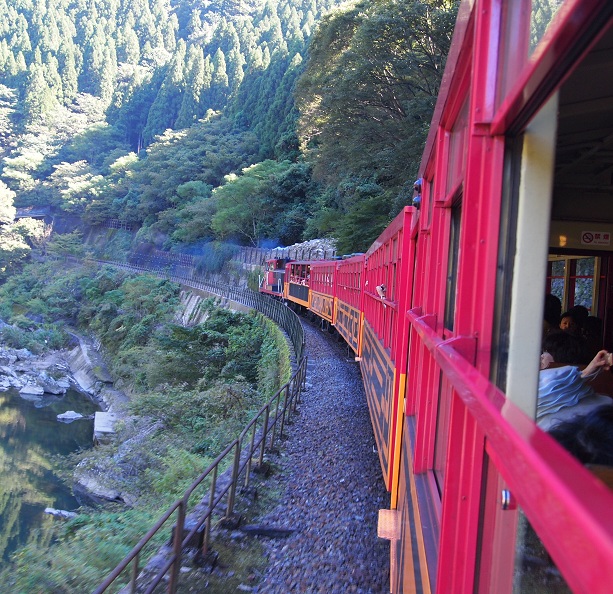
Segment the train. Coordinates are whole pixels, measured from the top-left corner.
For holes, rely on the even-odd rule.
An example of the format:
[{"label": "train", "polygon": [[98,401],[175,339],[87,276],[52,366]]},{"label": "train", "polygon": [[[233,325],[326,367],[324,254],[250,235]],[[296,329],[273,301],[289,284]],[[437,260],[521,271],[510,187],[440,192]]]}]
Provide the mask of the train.
[{"label": "train", "polygon": [[390,589],[391,593],[490,594],[565,592],[603,594],[613,592],[613,492],[607,479],[612,469],[583,465],[537,424],[536,417],[545,294],[556,294],[565,309],[580,305],[603,322],[603,347],[613,351],[613,3],[609,0],[464,0],[460,5],[450,51],[412,199],[366,252],[335,260],[271,261],[261,290],[316,315],[344,339],[360,365],[382,473],[389,496],[389,507],[379,512],[378,536],[390,542]]}]

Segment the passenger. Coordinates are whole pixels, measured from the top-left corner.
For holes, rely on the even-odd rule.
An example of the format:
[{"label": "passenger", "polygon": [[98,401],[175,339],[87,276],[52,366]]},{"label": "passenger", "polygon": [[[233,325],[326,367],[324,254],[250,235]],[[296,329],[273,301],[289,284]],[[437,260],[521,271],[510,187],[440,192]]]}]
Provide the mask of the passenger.
[{"label": "passenger", "polygon": [[562,313],[562,306],[559,298],[552,294],[546,294],[545,297],[544,316],[543,327],[543,339],[552,331],[559,329],[561,313]]},{"label": "passenger", "polygon": [[613,404],[609,396],[597,394],[590,382],[603,370],[609,370],[613,362],[613,355],[604,350],[599,351],[584,369],[580,369],[584,356],[584,344],[578,337],[562,332],[558,332],[547,337],[544,345],[545,351],[541,357],[541,370],[539,374],[539,383],[536,418],[537,424],[546,431],[555,423],[586,412],[602,404]]},{"label": "passenger", "polygon": [[549,333],[545,339],[543,345],[543,353],[541,356],[541,369],[546,369],[550,367],[559,367],[562,365],[580,365],[584,363],[585,355],[584,342],[578,337],[558,329]]},{"label": "passenger", "polygon": [[559,326],[560,329],[571,334],[578,337],[581,333],[581,328],[582,328],[580,319],[573,314],[574,313],[568,311],[562,314]]},{"label": "passenger", "polygon": [[582,305],[576,305],[571,307],[568,311],[578,322],[581,327],[590,315],[588,308]]},{"label": "passenger", "polygon": [[596,408],[587,413],[565,421],[558,422],[552,426],[549,432],[562,446],[584,464],[593,464],[613,466],[613,406],[607,405]]},{"label": "passenger", "polygon": [[600,318],[592,316],[588,316],[583,324],[582,331],[582,335],[585,341],[587,356],[591,359],[597,352],[603,348],[603,323]]}]

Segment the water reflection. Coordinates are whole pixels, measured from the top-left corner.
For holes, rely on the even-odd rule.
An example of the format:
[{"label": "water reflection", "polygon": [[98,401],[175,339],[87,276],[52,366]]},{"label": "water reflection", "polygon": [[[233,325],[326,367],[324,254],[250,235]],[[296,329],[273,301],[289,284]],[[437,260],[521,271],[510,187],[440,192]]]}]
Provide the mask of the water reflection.
[{"label": "water reflection", "polygon": [[48,507],[72,511],[79,506],[69,488],[56,477],[54,459],[58,454],[63,455],[92,446],[93,420],[81,419],[68,424],[57,421],[57,415],[72,410],[87,416],[100,409],[85,396],[70,390],[64,397],[51,396],[22,398],[15,389],[0,393],[0,555],[5,562],[13,551],[33,541],[39,546],[47,546],[51,537],[51,530],[55,522],[61,521],[43,512]]}]

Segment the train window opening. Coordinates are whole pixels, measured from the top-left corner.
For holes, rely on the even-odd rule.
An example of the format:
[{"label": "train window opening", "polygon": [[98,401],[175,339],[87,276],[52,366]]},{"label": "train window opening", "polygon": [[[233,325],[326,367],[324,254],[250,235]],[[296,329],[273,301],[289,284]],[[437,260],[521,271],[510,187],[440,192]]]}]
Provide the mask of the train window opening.
[{"label": "train window opening", "polygon": [[429,180],[426,186],[427,188],[427,220],[424,228],[430,228],[432,223],[434,204],[434,177]]},{"label": "train window opening", "polygon": [[530,21],[530,32],[529,55],[533,54],[539,43],[543,38],[549,29],[556,15],[564,2],[564,0],[531,0]]},{"label": "train window opening", "polygon": [[586,307],[592,316],[597,316],[599,311],[598,304],[598,291],[600,283],[601,258],[594,256],[585,257],[577,256],[550,256],[548,264],[547,291],[561,300],[563,312],[574,306],[579,305]]},{"label": "train window opening", "polygon": [[456,299],[457,279],[459,256],[461,217],[461,200],[458,200],[451,209],[451,220],[448,259],[448,266],[446,288],[444,326],[448,331],[453,331],[456,305]]},{"label": "train window opening", "polygon": [[446,378],[442,376],[439,386],[434,453],[433,473],[439,493],[442,496],[444,482],[445,480],[445,470],[447,459],[448,439],[451,414],[451,405],[453,394],[453,390],[451,385]]},{"label": "train window opening", "polygon": [[467,151],[468,127],[468,115],[469,103],[468,97],[462,106],[455,122],[449,133],[448,146],[448,159],[446,193],[448,195],[453,194],[463,178],[465,167]]},{"label": "train window opening", "polygon": [[521,174],[521,158],[524,142],[523,134],[508,138],[506,142],[503,175],[502,198],[500,213],[500,232],[495,300],[495,325],[493,335],[491,376],[494,382],[501,390],[506,391],[506,383],[510,332],[509,334],[510,323],[514,269],[513,255],[516,249],[517,235],[517,216],[519,205],[518,199]]},{"label": "train window opening", "polygon": [[528,592],[535,594],[573,594],[561,573],[552,560],[537,534],[530,524],[523,512],[519,508],[516,544],[515,569],[513,583],[513,594],[520,594]]}]

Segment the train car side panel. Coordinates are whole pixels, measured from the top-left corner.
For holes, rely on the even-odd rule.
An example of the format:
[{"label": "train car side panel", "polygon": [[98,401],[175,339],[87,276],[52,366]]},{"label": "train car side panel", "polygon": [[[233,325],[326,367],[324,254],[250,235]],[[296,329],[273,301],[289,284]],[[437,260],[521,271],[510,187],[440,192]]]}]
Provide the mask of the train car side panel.
[{"label": "train car side panel", "polygon": [[351,306],[338,298],[336,304],[335,327],[339,333],[356,354],[359,354],[361,332],[360,332],[362,316],[360,310]]},{"label": "train car side panel", "polygon": [[361,367],[367,400],[376,443],[382,469],[384,480],[388,489],[390,477],[389,473],[390,465],[390,436],[393,400],[394,368],[388,354],[381,344],[373,330],[366,321],[363,328],[363,355],[361,361]]},{"label": "train car side panel", "polygon": [[337,268],[335,277],[336,313],[335,325],[338,332],[342,336],[359,358],[361,354],[362,314],[362,308],[364,265],[364,255],[360,255],[337,262]]},{"label": "train car side panel", "polygon": [[329,295],[323,294],[311,289],[310,294],[310,310],[312,311],[320,317],[331,323],[334,323],[334,298]]},{"label": "train car side panel", "polygon": [[334,324],[334,299],[336,264],[334,261],[312,262],[311,267],[310,290],[311,290],[310,309],[317,315],[331,323]]},{"label": "train car side panel", "polygon": [[414,419],[405,418],[403,425],[403,444],[400,460],[400,469],[398,487],[398,498],[397,519],[399,523],[396,541],[391,543],[390,578],[391,592],[429,594],[435,591],[436,542],[432,537],[432,517],[422,518],[422,512],[419,505],[418,491],[419,487],[413,468],[411,450],[412,440],[409,436],[414,435]]}]

